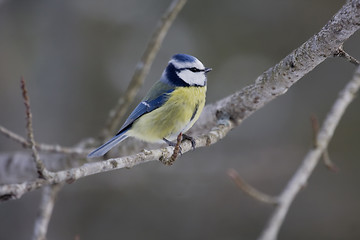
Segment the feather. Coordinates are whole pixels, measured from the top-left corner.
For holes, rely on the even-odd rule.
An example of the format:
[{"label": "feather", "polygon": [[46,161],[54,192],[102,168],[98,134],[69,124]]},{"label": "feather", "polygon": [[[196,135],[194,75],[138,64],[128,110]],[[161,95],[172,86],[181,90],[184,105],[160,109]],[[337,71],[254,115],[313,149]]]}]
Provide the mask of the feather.
[{"label": "feather", "polygon": [[137,106],[126,120],[125,122],[118,132],[117,135],[122,133],[130,128],[134,122],[135,121],[143,115],[152,111],[160,107],[166,102],[168,98],[170,93],[174,91],[175,88],[168,85],[159,81],[152,87],[147,95],[138,106]]},{"label": "feather", "polygon": [[121,134],[115,136],[108,141],[104,144],[93,151],[87,156],[90,158],[99,157],[104,155],[105,154],[112,148],[119,143],[128,137],[125,133],[126,133],[126,131]]}]

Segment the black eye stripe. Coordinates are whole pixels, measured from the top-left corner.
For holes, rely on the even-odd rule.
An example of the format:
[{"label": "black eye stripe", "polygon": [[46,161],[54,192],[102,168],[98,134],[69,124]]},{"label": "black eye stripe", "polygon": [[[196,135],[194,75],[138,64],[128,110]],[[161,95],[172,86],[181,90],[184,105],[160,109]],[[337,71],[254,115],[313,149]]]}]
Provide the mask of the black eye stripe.
[{"label": "black eye stripe", "polygon": [[203,71],[194,67],[193,68],[189,68],[190,71],[195,72],[199,72]]},{"label": "black eye stripe", "polygon": [[199,69],[195,67],[190,67],[192,68],[181,68],[177,70],[180,71],[187,69],[185,70],[189,70],[193,72],[203,72],[206,70],[204,69]]}]

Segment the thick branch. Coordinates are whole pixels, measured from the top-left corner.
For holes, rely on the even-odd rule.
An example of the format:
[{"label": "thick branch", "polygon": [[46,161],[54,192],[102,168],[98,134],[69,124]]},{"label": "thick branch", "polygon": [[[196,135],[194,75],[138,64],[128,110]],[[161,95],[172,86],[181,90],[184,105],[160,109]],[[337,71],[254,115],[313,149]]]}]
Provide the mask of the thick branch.
[{"label": "thick branch", "polygon": [[274,66],[266,71],[256,79],[255,83],[205,108],[205,113],[197,124],[200,129],[206,128],[210,121],[216,122],[215,120],[216,112],[220,111],[230,116],[231,120],[238,124],[244,119],[263,106],[278,96],[283,94],[295,83],[327,58],[333,56],[348,38],[360,28],[360,1],[356,0],[348,3],[343,6],[320,31]]},{"label": "thick branch", "polygon": [[325,120],[321,129],[317,135],[316,140],[316,146],[308,152],[304,159],[304,161],[279,197],[279,203],[269,221],[267,226],[258,240],[276,240],[280,228],[288,211],[291,204],[298,193],[306,184],[310,176],[324,151],[327,148],[328,144],[332,137],[337,126],[347,107],[354,98],[360,87],[360,67],[358,67],[353,78],[340,93],[338,98],[332,107]]},{"label": "thick branch", "polygon": [[[130,168],[141,163],[152,161],[160,161],[165,162],[170,159],[173,153],[173,147],[169,147],[162,149],[150,150],[144,150],[137,154],[129,156],[118,158],[109,159],[105,161],[91,163],[87,163],[79,167],[54,173],[47,181],[39,178],[34,181],[30,181],[18,184],[9,184],[0,186],[0,201],[20,198],[23,194],[49,184],[54,184],[66,182],[71,183],[80,178],[91,175],[112,170],[124,168]],[[224,120],[218,123],[220,124],[207,134],[199,137],[195,138],[196,148],[212,145],[226,136],[227,134],[233,127],[231,122],[227,120]],[[192,145],[189,141],[185,141],[181,145],[182,152],[185,153],[192,149]]]}]

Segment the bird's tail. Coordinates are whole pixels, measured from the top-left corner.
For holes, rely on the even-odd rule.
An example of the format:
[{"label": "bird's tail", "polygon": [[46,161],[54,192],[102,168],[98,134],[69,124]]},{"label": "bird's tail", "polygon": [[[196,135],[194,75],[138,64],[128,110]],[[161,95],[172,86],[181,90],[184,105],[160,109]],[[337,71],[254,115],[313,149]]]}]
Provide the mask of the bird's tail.
[{"label": "bird's tail", "polygon": [[104,144],[93,151],[88,155],[88,158],[91,158],[103,156],[105,154],[116,145],[128,137],[128,136],[124,134],[127,132],[124,132],[120,134],[115,136],[108,141]]}]

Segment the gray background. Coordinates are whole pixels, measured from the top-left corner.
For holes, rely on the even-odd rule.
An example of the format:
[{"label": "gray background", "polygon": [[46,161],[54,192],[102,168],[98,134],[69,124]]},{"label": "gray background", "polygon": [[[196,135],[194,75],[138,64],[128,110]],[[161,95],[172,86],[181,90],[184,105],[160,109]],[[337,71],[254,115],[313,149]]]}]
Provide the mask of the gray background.
[{"label": "gray background", "polygon": [[[127,170],[121,170],[85,178],[65,187],[59,195],[49,227],[49,239],[109,239],[255,239],[263,228],[273,208],[252,199],[239,190],[226,175],[227,169],[234,168],[251,184],[269,194],[279,194],[313,143],[309,115],[316,114],[322,121],[339,91],[352,76],[355,67],[342,59],[336,58],[327,60],[292,87],[288,92],[258,111],[230,133],[224,140],[209,148],[203,148],[186,154],[170,168],[154,162]],[[125,89],[159,18],[168,6],[170,1],[111,0],[33,1],[7,0],[0,4],[0,124],[20,134],[25,135],[24,109],[19,88],[19,79],[22,74],[26,78],[32,103],[35,137],[37,141],[70,146],[85,138],[98,135],[111,109]],[[209,75],[207,103],[211,103],[251,83],[265,70],[275,64],[319,30],[342,5],[346,1],[324,0],[305,0],[211,1],[200,0],[188,2],[169,32],[136,102],[140,100],[150,86],[158,79],[168,60],[174,53],[187,53],[198,57],[205,65],[214,69]],[[358,185],[360,178],[360,130],[359,97],[347,110],[329,147],[330,156],[340,169],[339,173],[331,173],[320,163],[306,187],[299,195],[292,206],[280,233],[280,239],[360,239],[360,189]],[[40,190],[25,195],[21,200],[5,202],[0,205],[0,239],[30,239],[40,197]],[[360,59],[360,34],[356,33],[345,45],[345,50]],[[0,135],[0,151],[8,152],[22,149],[19,145]]]}]

